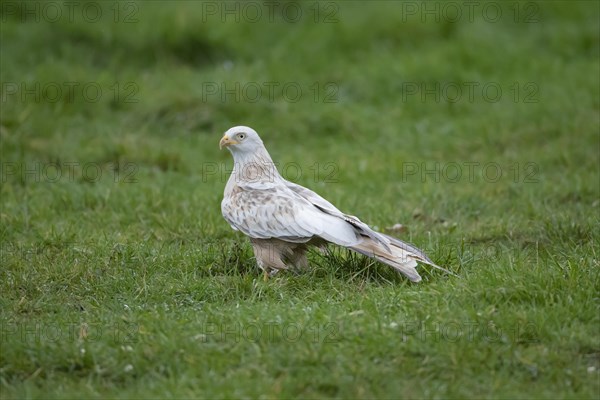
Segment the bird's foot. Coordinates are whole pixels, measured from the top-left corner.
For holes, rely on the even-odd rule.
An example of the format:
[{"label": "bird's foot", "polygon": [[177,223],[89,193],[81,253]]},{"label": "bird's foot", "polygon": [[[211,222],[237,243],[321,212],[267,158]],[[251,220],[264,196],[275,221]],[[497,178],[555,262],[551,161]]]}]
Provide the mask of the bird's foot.
[{"label": "bird's foot", "polygon": [[279,271],[279,269],[263,269],[263,279],[266,283],[270,277],[274,277]]}]

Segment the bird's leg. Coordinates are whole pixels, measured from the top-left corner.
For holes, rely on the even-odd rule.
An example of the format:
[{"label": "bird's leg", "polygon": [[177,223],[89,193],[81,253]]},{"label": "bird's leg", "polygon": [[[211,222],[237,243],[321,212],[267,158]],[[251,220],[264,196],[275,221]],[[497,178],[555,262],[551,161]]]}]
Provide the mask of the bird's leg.
[{"label": "bird's leg", "polygon": [[261,259],[257,257],[256,259],[257,265],[263,272],[263,281],[266,282],[267,282],[269,275],[268,268]]},{"label": "bird's leg", "polygon": [[289,260],[294,267],[295,271],[298,272],[308,269],[309,265],[308,260],[306,256],[306,246],[300,246],[295,248]]},{"label": "bird's leg", "polygon": [[267,282],[270,275],[268,266],[265,266],[261,259],[257,259],[257,264],[260,269],[262,269],[263,273],[263,281],[266,282]]},{"label": "bird's leg", "polygon": [[263,278],[265,282],[268,280],[269,276],[273,276],[280,269],[286,269],[286,264],[282,261],[280,252],[278,250],[277,246],[268,240],[255,239],[251,239],[251,241],[258,266],[263,270]]}]

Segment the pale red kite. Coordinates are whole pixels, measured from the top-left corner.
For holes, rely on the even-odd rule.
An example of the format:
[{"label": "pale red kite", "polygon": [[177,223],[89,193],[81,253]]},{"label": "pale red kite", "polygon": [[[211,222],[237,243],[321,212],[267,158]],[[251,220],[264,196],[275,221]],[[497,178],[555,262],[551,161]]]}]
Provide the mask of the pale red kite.
[{"label": "pale red kite", "polygon": [[392,237],[375,231],[356,217],[343,213],[322,197],[308,189],[284,179],[278,172],[270,156],[257,133],[249,127],[239,126],[228,129],[220,141],[220,147],[227,147],[234,157],[234,168],[225,188],[223,200],[221,204],[222,213],[233,229],[238,230],[249,236],[258,265],[266,273],[274,273],[282,269],[307,267],[306,251],[309,245],[323,246],[328,242],[343,246],[393,267],[414,282],[422,280],[416,269],[418,261],[449,272],[435,264],[418,248]]}]

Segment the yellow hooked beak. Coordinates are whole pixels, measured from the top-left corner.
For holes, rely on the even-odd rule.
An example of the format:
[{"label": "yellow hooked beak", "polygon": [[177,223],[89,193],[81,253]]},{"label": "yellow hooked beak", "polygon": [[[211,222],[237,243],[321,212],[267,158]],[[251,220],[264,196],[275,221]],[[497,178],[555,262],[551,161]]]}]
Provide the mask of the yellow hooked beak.
[{"label": "yellow hooked beak", "polygon": [[232,145],[238,144],[240,143],[236,141],[232,139],[231,139],[226,135],[222,137],[219,143],[219,147],[221,150],[224,146],[225,147]]}]

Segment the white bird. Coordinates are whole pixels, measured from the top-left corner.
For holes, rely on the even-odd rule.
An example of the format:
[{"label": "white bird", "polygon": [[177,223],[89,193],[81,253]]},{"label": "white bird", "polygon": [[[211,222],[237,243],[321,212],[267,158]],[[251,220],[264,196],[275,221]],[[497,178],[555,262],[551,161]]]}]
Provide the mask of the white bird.
[{"label": "white bird", "polygon": [[322,247],[328,242],[336,244],[373,258],[396,269],[415,283],[422,279],[416,269],[417,261],[450,272],[436,265],[420,250],[412,245],[373,230],[354,216],[343,213],[321,196],[306,188],[286,180],[280,175],[257,132],[250,127],[236,126],[226,131],[219,144],[220,148],[226,147],[233,155],[234,167],[225,188],[221,208],[223,216],[233,229],[241,231],[250,238],[258,266],[265,272],[265,277],[282,269],[308,267],[306,252],[310,245]]}]

